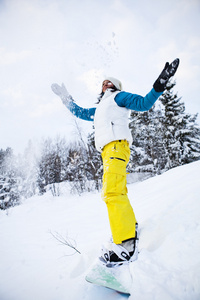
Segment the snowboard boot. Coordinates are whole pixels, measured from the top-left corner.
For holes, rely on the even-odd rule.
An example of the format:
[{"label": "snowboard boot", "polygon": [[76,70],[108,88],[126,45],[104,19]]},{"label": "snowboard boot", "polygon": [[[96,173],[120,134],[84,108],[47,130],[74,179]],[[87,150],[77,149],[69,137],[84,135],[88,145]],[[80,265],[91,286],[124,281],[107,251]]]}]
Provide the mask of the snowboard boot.
[{"label": "snowboard boot", "polygon": [[116,244],[111,241],[107,246],[108,247],[103,246],[102,248],[100,260],[108,267],[112,267],[117,266],[137,260],[138,254],[138,239],[139,241],[137,229],[137,223],[136,225],[136,233],[135,237],[124,241],[120,244]]}]

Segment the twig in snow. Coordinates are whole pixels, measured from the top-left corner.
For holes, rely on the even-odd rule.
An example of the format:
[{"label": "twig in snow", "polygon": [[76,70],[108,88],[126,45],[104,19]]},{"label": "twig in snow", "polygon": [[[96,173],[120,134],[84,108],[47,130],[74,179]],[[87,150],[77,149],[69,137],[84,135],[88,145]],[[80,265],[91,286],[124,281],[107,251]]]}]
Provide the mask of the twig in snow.
[{"label": "twig in snow", "polygon": [[72,243],[70,240],[72,240],[72,239],[67,238],[69,239],[67,239],[62,236],[62,235],[57,232],[55,234],[50,231],[49,231],[52,236],[59,242],[63,245],[65,245],[71,248],[77,252],[77,253],[81,254],[79,250],[76,247],[76,242],[73,240],[73,244]]}]

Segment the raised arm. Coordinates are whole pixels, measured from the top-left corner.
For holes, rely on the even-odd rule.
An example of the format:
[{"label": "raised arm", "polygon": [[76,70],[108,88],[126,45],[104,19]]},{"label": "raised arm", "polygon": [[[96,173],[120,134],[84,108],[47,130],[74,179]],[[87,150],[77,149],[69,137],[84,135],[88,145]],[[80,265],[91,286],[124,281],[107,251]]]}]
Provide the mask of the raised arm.
[{"label": "raised arm", "polygon": [[140,111],[146,111],[150,109],[156,101],[158,98],[163,92],[157,93],[153,88],[145,97],[135,94],[125,92],[121,92],[116,95],[115,100],[119,107],[125,107],[131,110]]},{"label": "raised arm", "polygon": [[77,105],[72,97],[68,92],[63,82],[61,86],[55,83],[51,85],[51,88],[54,93],[60,97],[64,105],[69,109],[72,114],[81,119],[89,121],[93,121],[96,108],[92,108],[86,109],[88,108],[83,108]]},{"label": "raised arm", "polygon": [[168,82],[171,77],[175,74],[177,69],[179,65],[179,60],[177,57],[170,65],[167,61],[164,68],[159,76],[153,85],[153,89],[144,97],[140,96],[140,95],[123,92],[118,93],[115,98],[116,103],[121,107],[125,107],[132,110],[141,111],[146,111],[150,109],[165,89]]}]

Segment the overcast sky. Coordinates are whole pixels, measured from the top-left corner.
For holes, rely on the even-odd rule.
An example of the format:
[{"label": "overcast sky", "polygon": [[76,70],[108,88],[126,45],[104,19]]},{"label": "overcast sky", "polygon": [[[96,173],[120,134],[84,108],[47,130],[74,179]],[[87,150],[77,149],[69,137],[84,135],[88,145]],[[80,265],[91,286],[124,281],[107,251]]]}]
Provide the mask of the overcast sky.
[{"label": "overcast sky", "polygon": [[[68,90],[79,105],[92,108],[99,93],[104,76],[112,76],[121,80],[125,91],[146,95],[167,61],[171,62],[176,56],[180,58],[181,63],[176,75],[176,85],[175,89],[186,105],[186,111],[193,114],[200,111],[200,0],[48,0],[0,0],[0,148],[12,147],[16,153],[23,152],[29,140],[38,141],[43,137],[54,137],[58,135],[71,139],[75,135],[74,118],[63,105],[58,97],[51,92],[51,84],[64,82]],[[86,134],[92,128],[92,124],[79,120],[79,124]]]}]

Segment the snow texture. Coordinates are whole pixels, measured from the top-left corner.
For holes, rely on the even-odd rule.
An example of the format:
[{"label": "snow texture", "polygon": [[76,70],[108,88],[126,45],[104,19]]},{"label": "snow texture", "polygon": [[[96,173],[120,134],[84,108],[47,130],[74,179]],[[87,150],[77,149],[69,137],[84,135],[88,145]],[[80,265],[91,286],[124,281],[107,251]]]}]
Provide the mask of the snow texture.
[{"label": "snow texture", "polygon": [[[1,276],[0,285],[0,300],[66,300],[64,299],[79,300],[125,299],[122,295],[108,289],[90,284],[85,281],[85,276],[88,270],[98,255],[101,245],[110,235],[106,206],[100,198],[100,193],[85,193],[82,197],[71,195],[65,192],[61,197],[54,197],[48,193],[42,196],[29,198],[20,205],[5,211],[0,211],[0,272]],[[163,174],[139,183],[135,183],[128,186],[130,200],[134,208],[139,225],[140,233],[139,249],[140,253],[137,261],[132,263],[130,267],[133,280],[130,299],[139,300],[200,300],[200,198],[200,187],[199,183],[200,173],[200,161],[175,168]],[[74,249],[59,243],[52,234],[62,236],[74,245],[82,254],[77,253]]]}]

